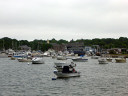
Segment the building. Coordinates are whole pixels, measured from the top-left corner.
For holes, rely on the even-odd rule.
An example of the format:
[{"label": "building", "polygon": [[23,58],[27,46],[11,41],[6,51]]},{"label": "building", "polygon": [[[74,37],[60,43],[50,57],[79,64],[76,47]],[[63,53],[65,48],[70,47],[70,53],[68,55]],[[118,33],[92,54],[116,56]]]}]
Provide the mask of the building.
[{"label": "building", "polygon": [[108,49],[108,52],[111,54],[127,54],[128,52],[127,48],[110,48],[112,49]]},{"label": "building", "polygon": [[74,42],[72,43],[68,43],[66,46],[67,51],[72,52],[74,52],[74,54],[83,55],[85,54],[84,47],[85,49],[84,44],[83,42]]},{"label": "building", "polygon": [[31,47],[28,47],[27,45],[23,45],[19,47],[20,49],[26,51],[31,50]]},{"label": "building", "polygon": [[93,51],[93,48],[90,46],[85,46],[85,52],[92,51]]},{"label": "building", "polygon": [[61,52],[65,51],[66,47],[66,45],[64,44],[62,44],[50,43],[53,47],[52,46],[53,50],[54,50],[58,52],[59,51],[63,51]]},{"label": "building", "polygon": [[73,43],[68,43],[66,46],[68,51],[84,51],[84,43],[80,42],[75,42]]}]

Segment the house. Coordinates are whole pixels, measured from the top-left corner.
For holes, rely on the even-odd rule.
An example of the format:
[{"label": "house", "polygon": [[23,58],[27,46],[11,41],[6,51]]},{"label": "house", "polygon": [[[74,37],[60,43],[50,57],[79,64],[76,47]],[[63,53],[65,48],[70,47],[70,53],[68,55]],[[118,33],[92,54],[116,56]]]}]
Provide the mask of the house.
[{"label": "house", "polygon": [[108,49],[108,52],[111,54],[127,54],[128,52],[127,48],[110,48],[112,49]]},{"label": "house", "polygon": [[85,54],[84,47],[84,43],[78,42],[73,42],[71,43],[65,44],[61,44],[51,43],[49,44],[52,44],[53,48],[53,50],[58,51],[63,51],[61,52],[68,51],[70,53],[74,52],[72,53],[76,54],[81,55]]},{"label": "house", "polygon": [[72,43],[68,43],[66,46],[67,51],[72,52],[74,52],[74,54],[83,55],[85,54],[84,47],[84,43],[82,42],[70,42]]},{"label": "house", "polygon": [[66,49],[65,44],[62,44],[50,43],[53,47],[52,46],[53,50],[54,50],[58,52],[59,51],[63,51],[61,52],[65,51],[65,47]]},{"label": "house", "polygon": [[80,42],[75,42],[73,43],[68,43],[66,46],[68,51],[84,51],[84,43]]},{"label": "house", "polygon": [[90,46],[85,46],[85,50],[84,48],[85,52],[92,51],[93,51],[93,48]]},{"label": "house", "polygon": [[26,51],[31,50],[31,47],[28,47],[27,45],[23,45],[19,47],[20,49]]}]

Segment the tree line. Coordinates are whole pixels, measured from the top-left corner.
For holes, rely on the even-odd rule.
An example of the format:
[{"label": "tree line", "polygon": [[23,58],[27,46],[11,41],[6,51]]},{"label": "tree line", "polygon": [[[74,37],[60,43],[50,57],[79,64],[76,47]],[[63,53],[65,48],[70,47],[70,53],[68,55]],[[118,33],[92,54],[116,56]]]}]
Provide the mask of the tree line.
[{"label": "tree line", "polygon": [[19,50],[19,46],[26,45],[30,47],[31,47],[32,50],[38,50],[45,51],[49,49],[50,48],[52,48],[52,43],[61,44],[65,44],[77,42],[83,42],[85,46],[89,46],[98,45],[102,48],[104,49],[117,48],[127,48],[128,50],[128,38],[126,37],[121,37],[117,39],[111,38],[106,38],[98,39],[100,38],[90,39],[83,39],[73,40],[73,39],[69,41],[61,39],[59,40],[54,39],[54,38],[48,41],[51,43],[47,43],[47,40],[40,40],[36,39],[32,41],[22,40],[12,39],[8,37],[4,37],[0,39],[0,50],[6,49],[5,50],[10,48],[15,50]]},{"label": "tree line", "polygon": [[22,40],[12,39],[8,37],[4,37],[0,39],[0,50],[6,49],[4,50],[6,50],[10,48],[14,50],[20,50],[20,46],[24,45],[28,45],[26,46],[31,47],[32,50],[38,50],[45,51],[49,49],[50,48],[52,48],[52,44],[51,43],[58,43],[56,44],[68,43],[68,41],[62,39],[58,40],[54,39],[54,38],[51,40],[49,40],[50,43],[47,43],[47,40],[38,40],[36,39],[32,41],[24,40]]}]

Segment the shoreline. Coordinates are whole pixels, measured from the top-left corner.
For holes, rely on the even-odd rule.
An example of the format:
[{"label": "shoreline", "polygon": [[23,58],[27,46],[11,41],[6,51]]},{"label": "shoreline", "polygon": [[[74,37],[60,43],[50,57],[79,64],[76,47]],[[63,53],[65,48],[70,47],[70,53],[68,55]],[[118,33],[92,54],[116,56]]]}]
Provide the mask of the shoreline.
[{"label": "shoreline", "polygon": [[102,56],[105,57],[118,58],[119,57],[128,58],[128,54],[106,54]]}]

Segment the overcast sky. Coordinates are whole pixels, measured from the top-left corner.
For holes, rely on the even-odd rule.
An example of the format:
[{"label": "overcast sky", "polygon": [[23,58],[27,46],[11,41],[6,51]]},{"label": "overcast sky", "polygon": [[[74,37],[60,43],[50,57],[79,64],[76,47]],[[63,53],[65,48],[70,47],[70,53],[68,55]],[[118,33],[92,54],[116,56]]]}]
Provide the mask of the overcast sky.
[{"label": "overcast sky", "polygon": [[128,37],[128,0],[0,0],[0,38],[4,37],[8,37],[13,38],[20,40],[28,40],[30,41],[36,39],[41,39],[45,40],[54,38],[58,40],[61,39],[69,40],[74,39],[74,40],[78,39],[82,39],[105,38],[118,38],[122,36],[123,37]]}]

